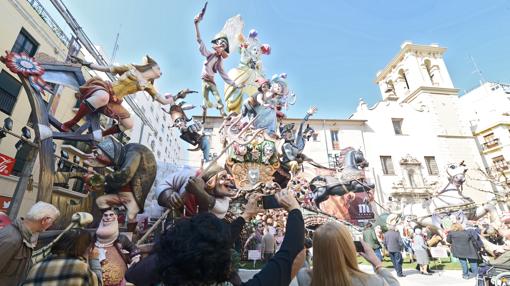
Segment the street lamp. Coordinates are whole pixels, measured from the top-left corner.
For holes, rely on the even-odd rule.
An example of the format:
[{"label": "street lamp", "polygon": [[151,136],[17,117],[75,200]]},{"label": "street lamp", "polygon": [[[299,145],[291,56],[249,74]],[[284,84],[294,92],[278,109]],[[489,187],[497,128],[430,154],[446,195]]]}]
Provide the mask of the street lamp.
[{"label": "street lamp", "polygon": [[13,120],[9,117],[8,117],[4,119],[4,123],[3,128],[4,129],[0,130],[0,139],[1,139],[7,136],[5,130],[11,131],[13,127]]}]

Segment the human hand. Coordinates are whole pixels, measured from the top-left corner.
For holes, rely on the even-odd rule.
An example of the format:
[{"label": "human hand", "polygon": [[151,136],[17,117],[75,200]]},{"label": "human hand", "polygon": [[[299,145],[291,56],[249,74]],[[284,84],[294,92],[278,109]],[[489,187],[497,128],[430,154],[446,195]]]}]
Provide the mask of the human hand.
[{"label": "human hand", "polygon": [[258,205],[259,200],[262,195],[257,193],[253,193],[249,195],[247,204],[244,207],[244,211],[242,215],[243,219],[247,222],[248,221],[252,218],[258,213],[263,211]]},{"label": "human hand", "polygon": [[289,212],[295,209],[299,209],[300,206],[294,195],[292,191],[286,189],[275,194],[275,197],[278,202],[283,208]]},{"label": "human hand", "polygon": [[363,245],[364,252],[359,252],[360,255],[364,258],[375,268],[376,268],[381,265],[381,262],[375,254],[374,250],[366,242],[362,241],[361,242],[362,246]]},{"label": "human hand", "polygon": [[141,255],[137,254],[139,255],[136,255],[131,258],[131,262],[128,266],[128,268],[129,268],[140,261],[141,257]]}]

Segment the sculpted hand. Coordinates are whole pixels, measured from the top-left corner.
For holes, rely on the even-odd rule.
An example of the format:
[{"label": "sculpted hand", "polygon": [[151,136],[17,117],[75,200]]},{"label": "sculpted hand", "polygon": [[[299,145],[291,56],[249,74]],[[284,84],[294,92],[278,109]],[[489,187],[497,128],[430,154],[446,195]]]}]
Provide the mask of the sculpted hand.
[{"label": "sculpted hand", "polygon": [[71,62],[74,63],[81,64],[79,65],[90,67],[91,63],[91,62],[86,61],[76,56],[71,56]]},{"label": "sculpted hand", "polygon": [[197,194],[197,193],[205,191],[205,183],[203,179],[199,177],[190,177],[187,184],[185,188],[186,191],[192,194]]},{"label": "sculpted hand", "polygon": [[316,113],[318,109],[316,108],[318,107],[313,106],[311,107],[307,110],[307,114],[311,116],[312,115]]},{"label": "sculpted hand", "polygon": [[177,192],[172,192],[169,197],[167,203],[169,206],[175,208],[175,209],[179,209],[184,205],[182,200],[180,196]]}]

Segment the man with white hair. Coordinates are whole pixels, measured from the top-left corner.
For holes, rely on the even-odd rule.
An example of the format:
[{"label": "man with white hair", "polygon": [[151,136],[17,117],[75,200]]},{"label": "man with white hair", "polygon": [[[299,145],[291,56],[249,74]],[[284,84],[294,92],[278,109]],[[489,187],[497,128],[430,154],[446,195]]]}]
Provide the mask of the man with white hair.
[{"label": "man with white hair", "polygon": [[32,265],[31,256],[36,244],[32,239],[34,235],[46,230],[53,224],[60,214],[59,210],[54,206],[48,203],[42,202],[38,202],[31,207],[26,216],[16,219],[12,224],[0,229],[0,280],[4,286],[17,285],[23,281]]}]

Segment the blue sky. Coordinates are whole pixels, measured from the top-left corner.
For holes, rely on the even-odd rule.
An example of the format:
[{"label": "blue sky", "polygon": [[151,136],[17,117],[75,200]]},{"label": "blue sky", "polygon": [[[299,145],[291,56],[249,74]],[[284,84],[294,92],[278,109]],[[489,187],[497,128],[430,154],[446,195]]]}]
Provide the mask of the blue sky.
[{"label": "blue sky", "polygon": [[[418,44],[436,43],[448,49],[445,59],[455,86],[463,91],[474,87],[479,83],[480,77],[473,72],[474,68],[469,55],[474,58],[486,79],[491,81],[510,82],[510,59],[508,55],[510,39],[510,0],[479,1],[461,0],[449,1],[345,1],[237,0],[210,0],[207,12],[201,26],[202,38],[207,41],[222,28],[226,19],[237,14],[243,17],[245,24],[245,33],[253,28],[258,29],[260,41],[271,44],[272,54],[264,58],[266,75],[284,72],[288,74],[289,87],[298,95],[298,102],[286,113],[292,117],[301,117],[309,106],[314,105],[319,108],[316,118],[346,118],[355,110],[360,96],[371,105],[380,99],[378,87],[373,82],[376,72],[384,67],[399,50],[401,43],[408,40]],[[148,53],[158,61],[164,74],[156,83],[160,92],[175,92],[184,87],[199,90],[201,85],[200,74],[203,59],[198,51],[194,34],[193,18],[200,10],[204,2],[195,0],[153,0],[139,1],[131,0],[117,1],[91,0],[85,1],[63,0],[93,42],[103,47],[107,55],[111,55],[116,34],[120,31],[119,48],[116,61],[122,63],[139,62],[144,54]],[[226,70],[237,65],[239,57],[237,53],[232,53],[225,63]],[[197,105],[201,104],[201,96],[197,94],[186,100]],[[44,6],[51,6],[47,0],[42,0]]]}]

